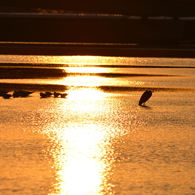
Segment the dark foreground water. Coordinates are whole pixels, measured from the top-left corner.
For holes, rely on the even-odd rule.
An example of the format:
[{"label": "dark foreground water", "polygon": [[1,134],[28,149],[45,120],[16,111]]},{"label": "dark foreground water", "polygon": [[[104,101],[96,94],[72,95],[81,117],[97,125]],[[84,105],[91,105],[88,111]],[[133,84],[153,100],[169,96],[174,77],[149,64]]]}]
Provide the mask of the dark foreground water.
[{"label": "dark foreground water", "polygon": [[[8,89],[11,95],[15,89],[34,91],[28,98],[20,98],[0,99],[0,194],[5,195],[93,195],[190,195],[195,194],[195,106],[194,102],[195,94],[195,59],[139,58],[102,57],[88,56],[60,56],[56,57],[48,56],[0,56],[0,83],[1,89]],[[139,99],[144,90],[149,88],[153,90],[153,95],[144,108],[137,105]],[[39,92],[54,91],[69,93],[66,98],[40,98]]]}]

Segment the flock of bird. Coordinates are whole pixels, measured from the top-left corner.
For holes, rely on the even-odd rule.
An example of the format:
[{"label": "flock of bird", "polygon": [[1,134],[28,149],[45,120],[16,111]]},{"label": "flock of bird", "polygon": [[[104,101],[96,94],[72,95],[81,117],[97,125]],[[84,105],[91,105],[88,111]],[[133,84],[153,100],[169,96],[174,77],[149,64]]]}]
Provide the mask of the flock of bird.
[{"label": "flock of bird", "polygon": [[53,96],[55,98],[59,97],[63,98],[67,98],[65,97],[69,94],[66,93],[62,93],[54,92],[55,93],[49,92],[43,92],[45,93],[41,92],[40,95],[41,98],[45,98]]},{"label": "flock of bird", "polygon": [[[27,97],[34,92],[28,91],[14,91],[13,94],[9,94],[8,91],[0,90],[0,96],[4,98],[5,99],[9,99],[11,97],[15,98],[20,97]],[[67,93],[63,93],[53,92],[55,93],[49,92],[40,92],[40,98],[47,98],[53,96],[55,98],[59,97],[64,98],[68,95]],[[146,90],[142,95],[140,99],[138,104],[141,106],[145,106],[145,102],[152,96],[152,91],[150,90]]]},{"label": "flock of bird", "polygon": [[[23,97],[27,97],[31,94],[35,92],[27,91],[20,91],[22,90],[17,91],[13,91],[12,95],[11,93],[10,95],[9,91],[0,90],[0,97],[3,97],[4,99],[8,99],[12,97],[14,98]],[[69,94],[65,93],[61,93],[55,92],[54,93],[48,92],[40,92],[40,98],[45,98],[50,97],[52,96],[56,98],[56,97],[67,98],[65,97]]]},{"label": "flock of bird", "polygon": [[11,97],[15,97],[13,98],[20,97],[27,97],[34,92],[26,91],[14,91],[13,94],[10,94],[9,91],[0,90],[0,96],[4,98],[5,99],[9,99]]}]

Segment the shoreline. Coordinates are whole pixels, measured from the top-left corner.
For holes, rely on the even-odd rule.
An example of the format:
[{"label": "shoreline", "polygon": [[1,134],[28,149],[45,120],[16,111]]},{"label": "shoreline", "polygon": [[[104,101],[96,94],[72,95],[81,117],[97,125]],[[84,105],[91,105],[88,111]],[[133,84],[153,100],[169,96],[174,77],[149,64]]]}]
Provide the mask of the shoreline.
[{"label": "shoreline", "polygon": [[140,46],[134,45],[136,46],[122,45],[112,45],[114,46],[108,45],[82,45],[68,44],[70,45],[62,44],[31,44],[33,43],[25,44],[7,44],[3,43],[5,44],[0,44],[0,55],[57,55],[67,55],[69,56],[74,55],[105,56],[138,57],[156,57],[189,58],[195,58],[195,47],[193,46],[156,46]]}]

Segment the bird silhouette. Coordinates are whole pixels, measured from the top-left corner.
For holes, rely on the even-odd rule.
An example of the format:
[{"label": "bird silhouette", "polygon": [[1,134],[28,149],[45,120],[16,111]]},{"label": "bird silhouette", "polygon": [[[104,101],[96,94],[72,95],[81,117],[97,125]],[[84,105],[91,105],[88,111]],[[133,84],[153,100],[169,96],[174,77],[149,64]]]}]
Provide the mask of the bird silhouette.
[{"label": "bird silhouette", "polygon": [[55,98],[60,96],[60,93],[54,92],[54,96]]},{"label": "bird silhouette", "polygon": [[14,98],[19,97],[27,97],[34,92],[26,91],[15,91],[14,90],[13,95]]},{"label": "bird silhouette", "polygon": [[141,106],[145,104],[145,103],[152,95],[152,91],[150,90],[146,90],[142,95],[139,101],[139,105]]},{"label": "bird silhouette", "polygon": [[50,97],[45,93],[41,92],[40,95],[41,98],[45,98]]},{"label": "bird silhouette", "polygon": [[13,95],[5,93],[2,97],[5,99],[8,99]]},{"label": "bird silhouette", "polygon": [[65,97],[69,94],[65,93],[62,93],[60,94],[61,98],[67,98]]},{"label": "bird silhouette", "polygon": [[49,97],[54,94],[50,92],[45,92],[45,94]]}]

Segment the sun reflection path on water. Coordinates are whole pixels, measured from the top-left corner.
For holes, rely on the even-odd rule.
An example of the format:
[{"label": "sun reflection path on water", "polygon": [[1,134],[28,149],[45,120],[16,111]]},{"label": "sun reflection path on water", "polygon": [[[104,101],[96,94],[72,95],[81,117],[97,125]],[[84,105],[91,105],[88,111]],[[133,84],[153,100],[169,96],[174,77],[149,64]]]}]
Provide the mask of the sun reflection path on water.
[{"label": "sun reflection path on water", "polygon": [[98,130],[96,125],[86,124],[79,127],[70,128],[62,135],[60,143],[61,147],[59,152],[55,159],[58,172],[58,194],[61,195],[67,194],[70,195],[74,195],[81,194],[79,195],[96,194],[101,194],[102,191],[104,191],[104,184],[106,177],[106,173],[111,166],[100,159],[105,158],[106,154],[106,149],[100,146],[100,143],[102,143],[104,138],[103,132]]},{"label": "sun reflection path on water", "polygon": [[[53,159],[53,165],[52,167],[56,173],[55,177],[57,182],[53,184],[54,188],[49,195],[109,195],[107,194],[113,195],[114,184],[110,183],[110,179],[114,161],[115,163],[114,154],[113,141],[115,138],[127,133],[133,124],[134,118],[130,120],[132,116],[128,115],[124,117],[125,112],[120,113],[116,110],[114,110],[112,100],[109,105],[105,105],[105,99],[106,93],[98,89],[100,77],[79,77],[69,77],[71,76],[62,79],[62,84],[69,82],[73,87],[67,90],[68,96],[67,101],[59,98],[52,106],[52,111],[54,111],[50,122],[48,119],[45,130],[40,130],[49,136],[48,137],[53,146],[48,151]],[[97,68],[86,68],[82,70],[86,73],[93,71],[98,72],[103,70]],[[84,87],[78,88],[77,86],[83,85],[85,83]],[[127,129],[123,128],[125,124],[129,127]],[[101,82],[106,81],[103,78]],[[78,71],[77,67],[74,71]]]},{"label": "sun reflection path on water", "polygon": [[[112,194],[112,185],[108,182],[110,175],[110,170],[114,161],[113,156],[113,150],[111,142],[111,139],[117,136],[117,131],[114,131],[103,123],[98,122],[100,114],[99,111],[102,111],[103,105],[99,105],[100,101],[104,97],[104,93],[95,89],[85,89],[71,92],[69,97],[73,104],[67,105],[67,102],[59,100],[57,107],[59,113],[68,117],[67,121],[59,121],[60,124],[53,125],[53,123],[49,123],[45,132],[48,136],[50,134],[49,138],[54,145],[52,150],[50,150],[50,155],[52,155],[54,160],[53,169],[56,169],[56,178],[57,182],[54,185],[55,191],[49,195],[86,195],[91,194],[95,195]],[[88,96],[82,96],[82,94],[88,94]]]}]

